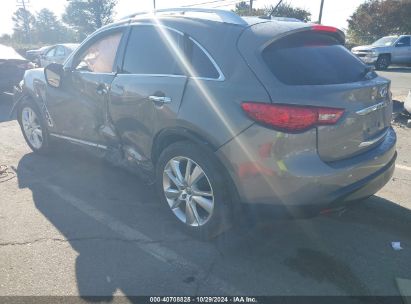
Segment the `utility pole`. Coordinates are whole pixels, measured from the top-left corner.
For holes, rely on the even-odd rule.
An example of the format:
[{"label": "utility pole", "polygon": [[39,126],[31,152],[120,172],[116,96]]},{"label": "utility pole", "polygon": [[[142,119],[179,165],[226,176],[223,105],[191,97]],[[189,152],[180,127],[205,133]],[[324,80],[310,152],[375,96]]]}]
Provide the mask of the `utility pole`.
[{"label": "utility pole", "polygon": [[30,27],[28,17],[28,12],[26,8],[26,3],[27,5],[29,4],[29,0],[16,0],[16,6],[19,8],[23,8],[24,12],[24,17],[23,15],[24,21],[24,25],[26,34],[28,38],[30,45],[32,42],[32,40]]},{"label": "utility pole", "polygon": [[253,9],[253,0],[250,0],[249,9],[249,14],[252,15]]},{"label": "utility pole", "polygon": [[322,22],[322,16],[323,12],[324,0],[321,0],[321,3],[319,17],[319,24],[323,23]]},{"label": "utility pole", "polygon": [[155,11],[156,8],[156,0],[153,0],[153,7]]}]

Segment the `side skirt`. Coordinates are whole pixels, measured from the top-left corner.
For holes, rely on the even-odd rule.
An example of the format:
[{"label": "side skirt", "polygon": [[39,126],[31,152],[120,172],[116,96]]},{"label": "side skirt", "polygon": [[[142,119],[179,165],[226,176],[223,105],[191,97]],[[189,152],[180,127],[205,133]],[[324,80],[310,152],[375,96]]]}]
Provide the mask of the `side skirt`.
[{"label": "side skirt", "polygon": [[143,160],[139,158],[137,152],[131,153],[130,151],[130,147],[124,147],[120,145],[117,147],[113,147],[100,144],[54,133],[49,133],[52,137],[70,142],[81,146],[94,155],[107,161],[117,167],[120,167],[136,175],[148,184],[154,184],[155,180],[154,167],[150,160]]}]

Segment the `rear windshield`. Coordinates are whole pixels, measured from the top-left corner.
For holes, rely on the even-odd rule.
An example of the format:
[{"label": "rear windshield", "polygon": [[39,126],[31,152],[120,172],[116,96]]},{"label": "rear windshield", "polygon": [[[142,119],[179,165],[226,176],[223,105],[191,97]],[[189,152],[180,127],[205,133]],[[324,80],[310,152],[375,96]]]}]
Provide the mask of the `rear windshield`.
[{"label": "rear windshield", "polygon": [[282,39],[271,44],[263,52],[263,56],[264,60],[275,77],[287,85],[314,85],[337,84],[356,82],[364,79],[364,73],[366,66],[354,56],[335,38],[329,35],[316,32],[302,32]]}]

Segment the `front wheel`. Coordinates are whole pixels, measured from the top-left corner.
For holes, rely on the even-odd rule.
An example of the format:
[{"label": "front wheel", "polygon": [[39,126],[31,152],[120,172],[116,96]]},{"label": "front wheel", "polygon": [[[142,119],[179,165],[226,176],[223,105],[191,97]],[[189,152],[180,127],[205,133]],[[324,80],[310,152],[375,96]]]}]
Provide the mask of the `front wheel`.
[{"label": "front wheel", "polygon": [[375,65],[377,70],[386,70],[389,66],[391,64],[390,59],[390,57],[386,55],[381,55],[378,59]]},{"label": "front wheel", "polygon": [[157,164],[156,180],[157,184],[157,188],[163,204],[169,210],[171,215],[185,228],[185,230],[196,237],[203,239],[209,239],[214,237],[226,230],[231,226],[231,216],[229,199],[224,175],[214,156],[203,147],[189,142],[178,142],[167,147],[161,154]]},{"label": "front wheel", "polygon": [[46,153],[50,151],[49,140],[49,135],[44,121],[40,112],[37,107],[33,102],[29,101],[23,101],[19,108],[17,117],[24,137],[27,143],[32,150],[37,153]]}]

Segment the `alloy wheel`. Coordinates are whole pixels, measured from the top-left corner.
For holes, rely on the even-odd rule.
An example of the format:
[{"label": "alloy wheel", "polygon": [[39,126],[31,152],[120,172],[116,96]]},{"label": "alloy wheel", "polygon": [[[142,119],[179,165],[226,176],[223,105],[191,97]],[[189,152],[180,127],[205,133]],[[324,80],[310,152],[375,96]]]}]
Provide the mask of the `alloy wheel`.
[{"label": "alloy wheel", "polygon": [[163,172],[163,184],[164,194],[171,210],[180,221],[190,226],[201,226],[207,223],[213,214],[214,206],[214,196],[212,187],[209,179],[202,168],[195,162],[191,158],[179,156],[173,158],[167,163]]},{"label": "alloy wheel", "polygon": [[39,119],[36,113],[31,107],[26,107],[22,109],[22,114],[21,118],[23,129],[27,139],[32,146],[33,147],[38,150],[42,148],[43,142],[43,131],[41,127]]}]

